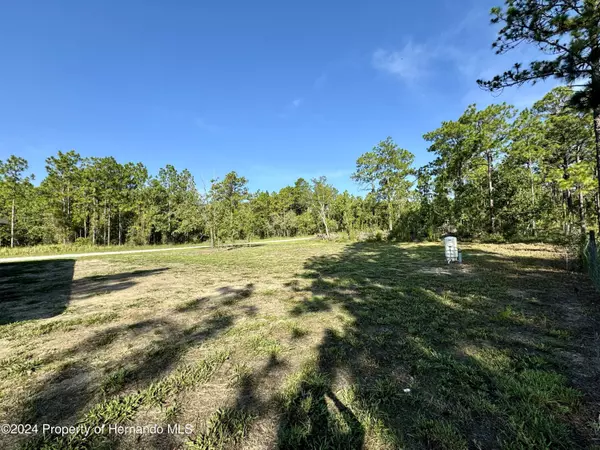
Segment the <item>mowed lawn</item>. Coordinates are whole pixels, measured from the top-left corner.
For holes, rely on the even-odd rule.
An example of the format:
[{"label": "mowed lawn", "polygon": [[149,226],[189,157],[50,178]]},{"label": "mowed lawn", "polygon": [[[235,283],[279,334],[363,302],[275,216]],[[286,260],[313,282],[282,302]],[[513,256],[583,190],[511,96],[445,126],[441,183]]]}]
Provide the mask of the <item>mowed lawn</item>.
[{"label": "mowed lawn", "polygon": [[564,256],[545,245],[466,245],[463,265],[445,265],[442,245],[370,243],[345,244],[309,241],[223,250],[207,249],[0,265],[0,423],[109,425],[192,424],[193,434],[104,434],[57,436],[0,435],[0,448],[267,448],[444,448],[448,449],[539,448],[592,448],[600,443],[600,299],[584,274],[566,271]]}]

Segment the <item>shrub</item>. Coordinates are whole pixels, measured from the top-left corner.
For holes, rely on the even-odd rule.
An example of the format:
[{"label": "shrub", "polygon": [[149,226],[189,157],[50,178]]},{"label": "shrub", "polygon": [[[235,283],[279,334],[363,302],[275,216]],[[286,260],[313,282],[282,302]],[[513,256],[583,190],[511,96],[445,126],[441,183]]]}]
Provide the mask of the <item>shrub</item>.
[{"label": "shrub", "polygon": [[92,242],[90,238],[79,237],[78,239],[77,237],[74,243],[75,246],[80,247],[92,246]]}]

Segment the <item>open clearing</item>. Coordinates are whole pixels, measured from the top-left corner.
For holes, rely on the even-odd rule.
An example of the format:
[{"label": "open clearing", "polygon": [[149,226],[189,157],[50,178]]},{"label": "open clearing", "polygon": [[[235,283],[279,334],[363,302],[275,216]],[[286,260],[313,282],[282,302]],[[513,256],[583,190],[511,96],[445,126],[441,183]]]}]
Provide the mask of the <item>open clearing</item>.
[{"label": "open clearing", "polygon": [[[107,247],[100,250],[89,252],[84,251],[75,253],[62,253],[48,255],[40,254],[36,254],[36,247],[27,248],[34,253],[34,256],[24,256],[4,257],[0,256],[0,264],[5,263],[35,261],[50,260],[65,258],[69,259],[86,257],[146,253],[164,252],[179,251],[189,249],[211,248],[210,244],[203,244],[201,245],[182,245],[174,247],[164,245],[154,246],[147,248],[119,249],[119,247],[113,247],[118,250],[108,250],[112,247]],[[220,245],[221,248],[283,243],[310,240],[315,238],[309,237],[301,237],[299,238],[287,239],[265,240],[259,242],[255,241],[249,241],[225,244]],[[20,248],[6,250],[19,254]],[[40,252],[45,250],[43,247]]]},{"label": "open clearing", "polygon": [[174,434],[41,436],[3,435],[0,447],[57,448],[255,448],[591,448],[600,439],[600,300],[584,274],[564,271],[564,261],[547,246],[517,245],[472,245],[464,248],[465,265],[446,266],[441,245],[370,243],[347,244],[307,241],[245,248],[114,255],[74,260],[35,261],[0,265],[0,423],[30,423],[102,425],[192,424],[193,434]]}]

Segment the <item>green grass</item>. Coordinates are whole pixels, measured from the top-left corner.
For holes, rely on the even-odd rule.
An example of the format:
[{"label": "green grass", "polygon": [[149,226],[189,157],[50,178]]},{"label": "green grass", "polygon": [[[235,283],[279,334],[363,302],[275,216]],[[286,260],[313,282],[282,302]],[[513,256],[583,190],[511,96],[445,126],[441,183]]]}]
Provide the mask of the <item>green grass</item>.
[{"label": "green grass", "polygon": [[168,244],[146,245],[111,245],[109,246],[95,245],[59,244],[50,244],[25,247],[17,247],[13,248],[7,247],[0,247],[0,258],[5,258],[23,256],[34,256],[55,255],[100,252],[108,252],[132,250],[161,249],[159,248],[183,248],[196,245],[206,245],[206,243],[197,243],[195,244]]},{"label": "green grass", "polygon": [[29,355],[19,355],[17,356],[11,357],[0,360],[0,374],[6,377],[17,376],[26,376],[31,374],[43,365],[43,361],[39,358],[33,358]]},{"label": "green grass", "polygon": [[[142,245],[125,244],[121,245],[113,245],[69,244],[43,244],[34,246],[22,247],[0,247],[0,259],[7,258],[25,256],[37,256],[88,253],[124,251],[133,250],[143,250],[171,248],[183,248],[197,246],[210,246],[209,240],[200,242],[183,244],[164,244]],[[263,241],[272,241],[301,238],[306,236],[297,236],[293,238],[275,237],[266,239],[234,240],[233,243],[238,244],[254,244]],[[227,246],[233,242],[227,241],[217,244],[220,246]]]},{"label": "green grass", "polygon": [[[120,395],[99,403],[84,415],[78,424],[90,427],[98,427],[125,423],[134,418],[138,411],[144,407],[162,405],[166,403],[168,397],[174,396],[195,385],[199,385],[209,380],[228,356],[224,353],[218,353],[194,365],[187,365],[180,368],[164,379],[149,385],[146,389],[127,395]],[[48,436],[32,442],[34,448],[79,448],[84,445],[91,446],[100,446],[105,445],[112,440],[110,435],[102,434],[97,434],[92,436],[72,435],[64,437],[56,437]],[[114,385],[114,378],[109,384]],[[118,384],[122,385],[121,379]]]},{"label": "green grass", "polygon": [[79,326],[90,326],[108,323],[114,320],[118,315],[113,312],[99,313],[71,318],[40,323],[36,320],[32,320],[20,322],[16,322],[0,327],[0,338],[11,340],[40,336],[60,331],[66,331],[73,330]]},{"label": "green grass", "polygon": [[254,418],[251,414],[245,411],[233,408],[223,408],[217,410],[208,420],[205,431],[201,432],[194,438],[187,442],[187,448],[197,450],[209,450],[229,447],[241,443],[243,439],[247,436],[249,427]]},{"label": "green grass", "polygon": [[0,419],[6,422],[143,425],[148,423],[192,425],[192,434],[169,436],[7,436],[3,448],[165,448],[368,448],[510,449],[525,448],[591,448],[600,436],[598,413],[600,409],[598,336],[600,309],[596,292],[585,275],[566,271],[560,257],[547,246],[517,244],[465,246],[463,265],[446,265],[440,245],[349,244],[313,241],[225,250],[123,255],[67,262],[0,265],[4,325],[0,325]]}]

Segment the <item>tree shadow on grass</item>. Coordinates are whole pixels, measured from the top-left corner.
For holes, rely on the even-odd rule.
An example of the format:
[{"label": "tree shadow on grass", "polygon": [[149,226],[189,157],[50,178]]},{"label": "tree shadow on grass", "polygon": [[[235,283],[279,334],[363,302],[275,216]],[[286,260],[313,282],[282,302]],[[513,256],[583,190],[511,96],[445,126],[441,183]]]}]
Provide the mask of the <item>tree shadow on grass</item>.
[{"label": "tree shadow on grass", "polygon": [[157,269],[136,270],[129,272],[124,272],[107,275],[95,275],[75,280],[72,287],[71,300],[77,300],[85,299],[97,295],[124,290],[134,286],[138,283],[138,279],[163,273],[169,268],[155,268]]},{"label": "tree shadow on grass", "polygon": [[[67,356],[76,361],[65,365],[41,386],[23,411],[21,421],[28,423],[41,423],[64,424],[75,423],[84,407],[95,398],[109,397],[128,389],[142,389],[174,369],[186,351],[217,335],[231,326],[233,322],[232,315],[219,315],[192,327],[183,329],[169,320],[147,320],[133,324],[110,327],[95,334],[55,359],[62,360]],[[114,360],[99,374],[91,362],[98,358],[99,353],[118,339],[134,340],[146,338],[149,345],[124,353]]]},{"label": "tree shadow on grass", "polygon": [[[57,361],[69,361],[37,388],[21,413],[18,421],[29,423],[45,423],[71,425],[77,422],[90,404],[96,404],[124,393],[139,392],[156,384],[176,370],[185,354],[192,349],[201,347],[207,340],[213,339],[230,328],[238,315],[253,314],[243,308],[236,310],[224,308],[232,298],[249,298],[252,294],[253,286],[247,285],[242,288],[222,287],[216,297],[207,300],[206,312],[210,312],[208,317],[190,326],[183,326],[175,320],[168,318],[144,320],[132,323],[111,326],[100,330],[75,346],[52,358]],[[115,356],[109,353],[109,347],[119,341],[137,343],[132,349],[123,351]],[[32,441],[33,447],[45,445],[46,441]],[[105,358],[110,359],[99,364],[104,367],[100,370],[97,363]],[[159,393],[158,402],[163,400]]]},{"label": "tree shadow on grass", "polygon": [[[255,287],[253,283],[248,283],[244,287],[239,288],[228,286],[224,286],[217,289],[218,295],[215,299],[208,296],[199,297],[188,301],[176,307],[176,312],[190,312],[196,310],[200,310],[204,308],[209,309],[215,309],[221,306],[235,306],[237,303],[250,297],[254,292]],[[256,313],[256,308],[251,305],[242,306],[251,316],[252,313]]]},{"label": "tree shadow on grass", "polygon": [[[341,332],[327,328],[316,364],[308,368],[283,407],[278,434],[279,448],[359,448],[368,441],[377,446],[420,448],[584,448],[591,443],[591,432],[585,425],[600,402],[594,385],[598,378],[598,362],[593,360],[593,339],[583,346],[579,334],[590,334],[594,326],[580,307],[596,296],[585,276],[559,270],[555,261],[532,257],[504,257],[479,251],[464,266],[446,266],[441,248],[427,246],[403,248],[388,244],[359,244],[349,245],[341,255],[310,258],[299,277],[311,281],[305,292],[320,299],[319,309],[307,308],[303,302],[289,310],[292,316],[322,312],[339,307],[349,318]],[[582,377],[573,363],[578,357],[585,360],[589,373]],[[564,320],[565,304],[570,305],[575,320]],[[347,384],[336,383],[336,372],[344,371]],[[579,296],[567,295],[575,285],[580,287]],[[525,296],[514,296],[516,290],[525,291]]]},{"label": "tree shadow on grass", "polygon": [[73,278],[75,260],[69,259],[62,260],[40,261],[0,264],[0,325],[29,320],[50,318],[60,314],[65,310],[70,300]]},{"label": "tree shadow on grass", "polygon": [[139,278],[155,275],[164,272],[167,268],[134,271],[102,276],[91,276],[79,279],[73,280],[75,260],[71,259],[64,260],[36,261],[4,264],[0,264],[0,325],[29,320],[45,319],[57,316],[64,312],[71,301],[85,299],[96,295],[125,290],[137,284]]},{"label": "tree shadow on grass", "polygon": [[318,360],[314,363],[307,364],[301,372],[293,385],[292,391],[284,395],[281,406],[283,411],[277,431],[278,447],[283,448],[303,449],[307,448],[348,449],[359,449],[363,447],[364,439],[364,428],[351,409],[342,402],[333,391],[332,384],[336,374],[336,357],[335,352],[339,347],[339,337],[331,330],[327,330],[321,344]]}]

